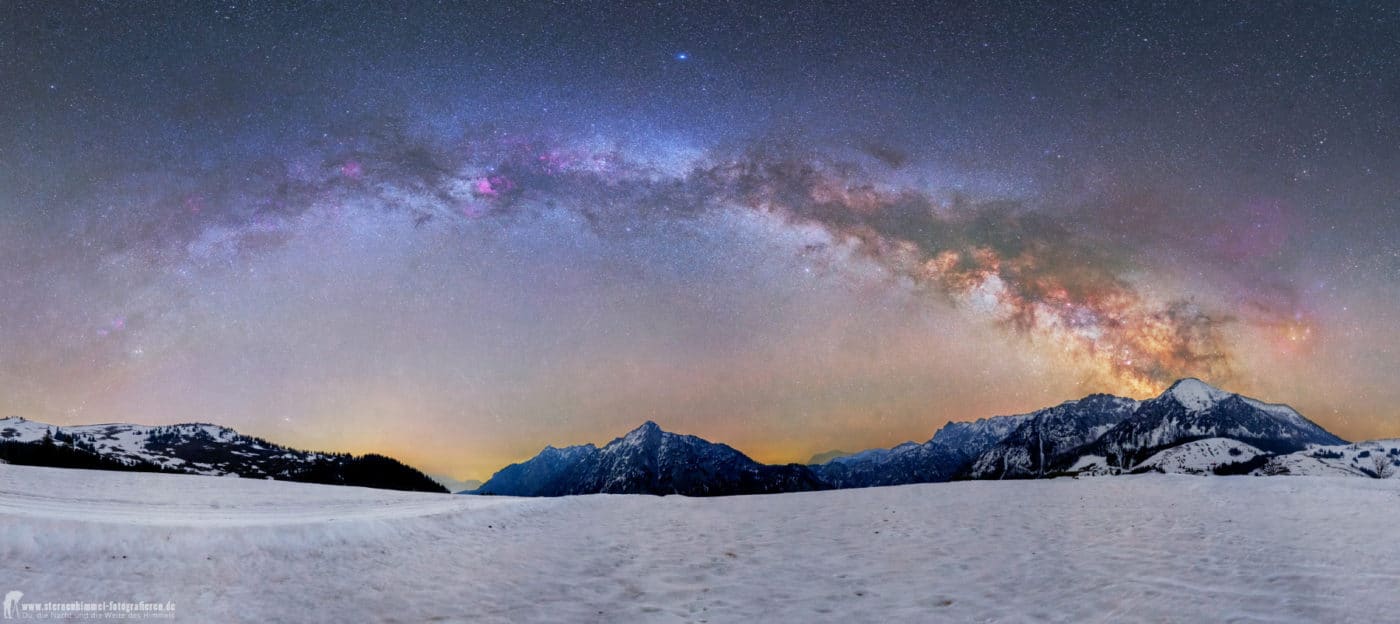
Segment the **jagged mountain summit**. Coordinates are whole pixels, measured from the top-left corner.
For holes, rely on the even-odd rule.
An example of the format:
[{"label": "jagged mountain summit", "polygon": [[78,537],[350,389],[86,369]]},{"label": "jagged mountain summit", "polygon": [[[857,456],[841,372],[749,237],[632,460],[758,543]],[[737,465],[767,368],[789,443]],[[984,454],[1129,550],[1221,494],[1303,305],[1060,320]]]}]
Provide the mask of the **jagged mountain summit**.
[{"label": "jagged mountain summit", "polygon": [[17,417],[0,418],[0,458],[10,463],[47,466],[243,477],[446,493],[446,489],[417,470],[389,457],[371,454],[362,456],[297,450],[243,434],[226,427],[202,423],[155,426],[119,423],[61,427]]},{"label": "jagged mountain summit", "polygon": [[907,442],[889,449],[873,449],[834,459],[813,468],[825,482],[836,488],[866,487],[947,481],[957,474],[974,458],[1004,438],[1031,415],[1012,415],[986,418],[971,422],[949,422],[939,429],[929,441],[922,444]]},{"label": "jagged mountain summit", "polygon": [[1284,405],[1271,404],[1225,391],[1192,377],[1177,382],[1157,397],[1143,402],[1131,415],[1073,455],[1066,454],[1060,462],[1061,466],[1076,463],[1083,456],[1102,456],[1107,466],[1128,470],[1162,450],[1186,443],[1209,438],[1224,438],[1242,442],[1269,454],[1290,453],[1306,449],[1310,445],[1337,445],[1346,442]]},{"label": "jagged mountain summit", "polygon": [[976,457],[966,471],[966,476],[975,479],[1022,478],[1044,476],[1067,454],[1095,440],[1113,427],[1132,415],[1141,405],[1136,400],[1104,394],[1095,394],[1084,398],[1034,412],[1004,438]]},{"label": "jagged mountain summit", "polygon": [[710,442],[695,436],[666,432],[653,422],[649,422],[599,448],[591,444],[561,448],[547,447],[535,458],[501,469],[477,490],[477,494],[525,496],[555,496],[599,493],[707,496],[819,490],[829,488],[809,467],[796,464],[777,466],[760,464],[729,446]]}]

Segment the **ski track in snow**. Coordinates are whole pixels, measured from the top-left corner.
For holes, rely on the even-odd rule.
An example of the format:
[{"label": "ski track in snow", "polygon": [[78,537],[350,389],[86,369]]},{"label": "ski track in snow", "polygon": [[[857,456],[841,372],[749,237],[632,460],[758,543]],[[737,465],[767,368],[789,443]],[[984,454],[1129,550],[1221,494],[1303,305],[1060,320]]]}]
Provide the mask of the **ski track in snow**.
[{"label": "ski track in snow", "polygon": [[609,495],[532,499],[437,495],[230,478],[67,470],[0,465],[0,591],[21,590],[27,601],[118,600],[175,601],[177,622],[377,621],[596,622],[900,621],[905,622],[1376,622],[1400,610],[1400,540],[1400,480],[1309,477],[1205,477],[1162,475],[1040,481],[967,482],[711,499]]}]

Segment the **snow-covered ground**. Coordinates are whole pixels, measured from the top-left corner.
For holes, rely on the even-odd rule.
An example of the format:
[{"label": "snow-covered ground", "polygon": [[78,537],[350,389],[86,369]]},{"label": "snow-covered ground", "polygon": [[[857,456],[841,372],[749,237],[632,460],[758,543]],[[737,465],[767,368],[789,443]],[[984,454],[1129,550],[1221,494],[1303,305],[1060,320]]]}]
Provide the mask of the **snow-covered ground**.
[{"label": "snow-covered ground", "polygon": [[1400,478],[1400,439],[1382,439],[1342,445],[1319,446],[1303,451],[1271,458],[1259,472],[1268,475],[1308,475],[1319,476],[1348,475],[1375,478]]},{"label": "snow-covered ground", "polygon": [[1039,481],[968,482],[714,499],[604,495],[549,499],[517,499],[426,494],[215,477],[78,471],[0,465],[0,592],[22,591],[23,603],[74,601],[175,602],[175,621],[386,621],[591,622],[639,621],[1180,622],[1369,622],[1393,620],[1400,611],[1400,480],[1308,477],[1205,477],[1166,475]]},{"label": "snow-covered ground", "polygon": [[1243,442],[1226,438],[1208,438],[1182,444],[1159,452],[1134,467],[1139,469],[1148,468],[1168,473],[1209,475],[1214,473],[1214,468],[1225,464],[1250,461],[1264,452]]}]

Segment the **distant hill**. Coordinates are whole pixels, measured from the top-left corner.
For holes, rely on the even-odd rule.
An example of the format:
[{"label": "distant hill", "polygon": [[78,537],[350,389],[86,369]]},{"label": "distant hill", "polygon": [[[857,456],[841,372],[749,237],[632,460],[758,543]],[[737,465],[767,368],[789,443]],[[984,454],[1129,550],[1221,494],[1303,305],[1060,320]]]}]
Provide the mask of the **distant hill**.
[{"label": "distant hill", "polygon": [[459,480],[437,477],[434,479],[443,484],[448,490],[453,491],[459,494],[466,494],[473,493],[484,483],[479,480]]},{"label": "distant hill", "polygon": [[808,465],[816,465],[825,463],[836,458],[851,455],[852,453],[846,451],[836,450],[831,450],[824,452],[815,454],[805,463]]},{"label": "distant hill", "polygon": [[60,427],[17,417],[0,418],[0,459],[8,463],[43,466],[230,476],[430,492],[448,491],[421,472],[392,458],[373,454],[357,456],[343,453],[326,453],[298,450],[240,434],[226,427],[200,423],[152,426],[119,423]]}]

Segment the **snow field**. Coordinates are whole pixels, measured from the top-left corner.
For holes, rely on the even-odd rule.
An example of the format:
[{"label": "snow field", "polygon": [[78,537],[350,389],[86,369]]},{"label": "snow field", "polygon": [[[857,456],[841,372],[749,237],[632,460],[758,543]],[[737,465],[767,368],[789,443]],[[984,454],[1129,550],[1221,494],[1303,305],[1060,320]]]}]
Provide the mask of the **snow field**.
[{"label": "snow field", "polygon": [[749,621],[1068,622],[1379,622],[1400,611],[1400,531],[1392,510],[1400,508],[1400,480],[1146,475],[1114,478],[952,483],[714,499],[599,495],[546,500],[439,495],[214,477],[64,470],[0,465],[0,591],[23,590],[26,601],[107,600],[176,602],[176,621],[745,622]]}]

